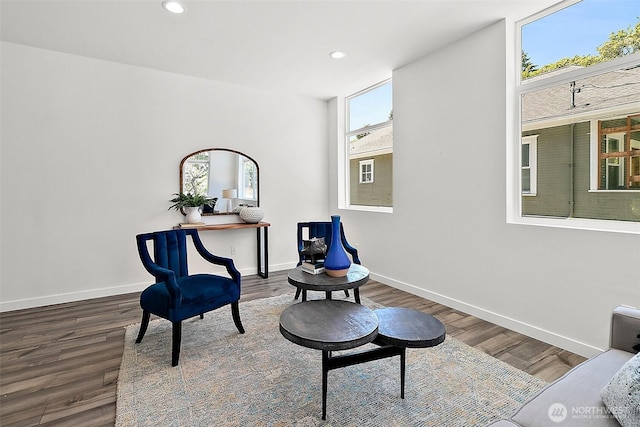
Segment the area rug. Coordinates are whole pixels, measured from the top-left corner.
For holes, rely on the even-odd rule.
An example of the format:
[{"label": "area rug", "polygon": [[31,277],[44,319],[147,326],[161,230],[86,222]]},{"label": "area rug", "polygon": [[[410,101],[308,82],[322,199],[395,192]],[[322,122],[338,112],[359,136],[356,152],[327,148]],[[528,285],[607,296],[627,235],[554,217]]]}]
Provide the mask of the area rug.
[{"label": "area rug", "polygon": [[[163,320],[152,321],[142,343],[134,344],[139,325],[127,326],[124,353],[118,381],[116,426],[394,426],[483,426],[496,419],[508,416],[521,404],[544,386],[544,382],[533,377],[448,336],[443,344],[433,348],[407,350],[405,399],[400,398],[399,357],[394,357],[329,371],[326,421],[321,420],[321,352],[296,345],[285,339],[279,332],[279,316],[284,309],[295,302],[292,294],[240,303],[241,318],[247,333],[241,335],[236,331],[228,306],[205,315],[204,321],[196,317],[183,323],[182,349],[178,368],[170,367],[171,323]],[[363,297],[362,303],[373,308],[380,306]]]}]

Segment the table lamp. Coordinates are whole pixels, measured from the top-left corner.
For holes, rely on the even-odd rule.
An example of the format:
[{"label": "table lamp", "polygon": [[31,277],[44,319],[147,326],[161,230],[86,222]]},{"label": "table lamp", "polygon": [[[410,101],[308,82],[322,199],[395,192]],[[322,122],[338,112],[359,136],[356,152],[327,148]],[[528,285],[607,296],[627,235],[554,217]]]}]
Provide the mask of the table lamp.
[{"label": "table lamp", "polygon": [[232,212],[233,210],[233,204],[232,199],[238,198],[237,197],[237,190],[235,189],[226,189],[222,191],[222,197],[229,200],[228,201],[227,208],[227,212]]}]

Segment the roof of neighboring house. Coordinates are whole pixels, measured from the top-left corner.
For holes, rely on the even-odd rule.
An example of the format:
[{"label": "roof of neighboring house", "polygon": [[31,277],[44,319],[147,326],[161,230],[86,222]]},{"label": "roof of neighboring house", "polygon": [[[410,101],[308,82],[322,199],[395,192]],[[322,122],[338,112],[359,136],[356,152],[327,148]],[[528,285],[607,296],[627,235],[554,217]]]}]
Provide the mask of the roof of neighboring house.
[{"label": "roof of neighboring house", "polygon": [[[525,94],[522,103],[522,119],[523,123],[546,121],[580,115],[585,113],[632,104],[640,102],[640,65],[630,69],[614,71],[576,81],[575,88],[576,92],[573,97],[576,106],[572,106],[572,91],[569,83]],[[553,72],[555,74],[566,72],[579,67],[574,66]],[[547,73],[545,77],[551,74]]]},{"label": "roof of neighboring house", "polygon": [[351,158],[357,158],[391,153],[393,145],[393,127],[392,125],[373,132],[351,143],[349,153]]}]

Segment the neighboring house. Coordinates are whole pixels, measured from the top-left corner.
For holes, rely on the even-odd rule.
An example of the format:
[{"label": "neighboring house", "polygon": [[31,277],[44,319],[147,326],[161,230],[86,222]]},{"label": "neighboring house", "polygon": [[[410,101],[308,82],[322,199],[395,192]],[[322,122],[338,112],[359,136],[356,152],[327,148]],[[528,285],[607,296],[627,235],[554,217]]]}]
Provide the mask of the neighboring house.
[{"label": "neighboring house", "polygon": [[610,72],[578,81],[526,94],[522,99],[522,215],[602,219],[611,220],[640,221],[640,66],[629,69]]},{"label": "neighboring house", "polygon": [[378,206],[391,207],[392,203],[393,132],[393,126],[387,126],[351,142],[349,154],[350,164],[350,200],[352,205]]}]

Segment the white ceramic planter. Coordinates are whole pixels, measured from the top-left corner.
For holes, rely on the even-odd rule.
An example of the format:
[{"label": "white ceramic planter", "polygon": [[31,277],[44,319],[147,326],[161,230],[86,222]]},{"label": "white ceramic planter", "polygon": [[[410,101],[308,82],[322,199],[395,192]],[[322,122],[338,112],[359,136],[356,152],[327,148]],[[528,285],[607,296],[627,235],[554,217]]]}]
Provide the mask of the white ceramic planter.
[{"label": "white ceramic planter", "polygon": [[201,222],[202,219],[201,214],[201,208],[199,207],[185,207],[186,217],[186,222],[192,224]]}]

